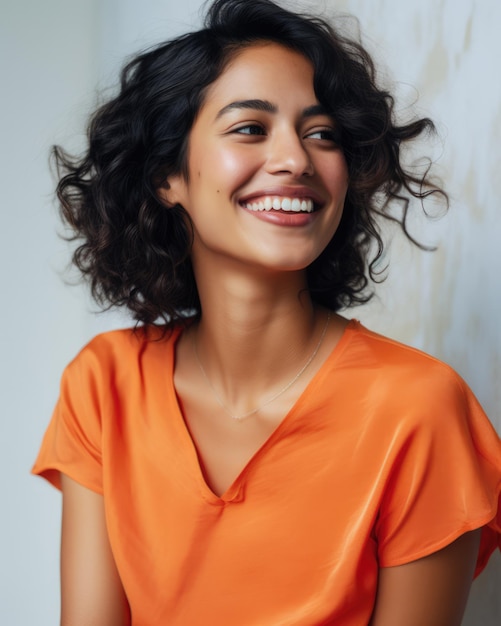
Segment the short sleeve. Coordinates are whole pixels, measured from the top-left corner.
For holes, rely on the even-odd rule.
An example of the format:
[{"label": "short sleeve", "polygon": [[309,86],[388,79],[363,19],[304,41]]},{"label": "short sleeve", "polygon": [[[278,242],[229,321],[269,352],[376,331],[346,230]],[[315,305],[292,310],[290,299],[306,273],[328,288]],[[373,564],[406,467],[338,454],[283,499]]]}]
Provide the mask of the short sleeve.
[{"label": "short sleeve", "polygon": [[61,489],[60,472],[64,473],[79,483],[95,492],[103,494],[101,447],[102,389],[104,382],[99,372],[99,360],[92,343],[83,349],[77,357],[68,365],[63,374],[60,389],[60,395],[53,413],[52,418],[46,431],[32,473],[42,476],[57,488]]},{"label": "short sleeve", "polygon": [[481,547],[475,574],[480,573],[495,548],[501,546],[501,441],[470,389],[452,370],[445,368],[428,388],[423,388],[422,409],[411,411],[410,417],[402,420],[401,431],[395,438],[398,444],[389,473],[375,530],[378,539],[380,565],[384,567],[399,565],[421,558],[441,549],[466,532],[482,527]]}]

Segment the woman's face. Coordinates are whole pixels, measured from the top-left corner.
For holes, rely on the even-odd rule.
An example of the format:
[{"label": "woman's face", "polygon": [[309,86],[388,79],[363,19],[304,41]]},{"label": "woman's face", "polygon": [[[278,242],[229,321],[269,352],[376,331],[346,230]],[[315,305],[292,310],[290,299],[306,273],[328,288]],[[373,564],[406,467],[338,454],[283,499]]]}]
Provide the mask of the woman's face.
[{"label": "woman's face", "polygon": [[280,271],[303,270],[320,254],[334,234],[341,218],[348,182],[348,174],[344,155],[336,141],[336,124],[320,105],[313,90],[313,66],[304,56],[274,43],[264,43],[246,48],[237,54],[219,78],[211,85],[190,133],[188,156],[188,178],[178,175],[168,179],[170,190],[163,192],[168,202],[181,204],[192,218],[195,236],[192,253],[195,271],[198,265],[215,260],[229,261],[249,267]]}]

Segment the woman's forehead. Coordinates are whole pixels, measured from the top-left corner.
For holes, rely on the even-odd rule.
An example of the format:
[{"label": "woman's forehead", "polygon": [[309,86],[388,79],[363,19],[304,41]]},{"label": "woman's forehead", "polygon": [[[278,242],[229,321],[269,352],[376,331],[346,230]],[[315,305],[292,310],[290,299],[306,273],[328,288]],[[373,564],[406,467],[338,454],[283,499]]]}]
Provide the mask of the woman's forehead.
[{"label": "woman's forehead", "polygon": [[267,42],[246,47],[236,53],[220,75],[208,88],[203,108],[208,108],[213,111],[217,109],[216,115],[219,116],[232,108],[232,103],[250,103],[247,108],[266,109],[270,112],[284,104],[294,96],[297,100],[298,96],[305,98],[304,107],[310,107],[317,103],[313,85],[314,70],[310,60],[299,53],[277,43]]}]

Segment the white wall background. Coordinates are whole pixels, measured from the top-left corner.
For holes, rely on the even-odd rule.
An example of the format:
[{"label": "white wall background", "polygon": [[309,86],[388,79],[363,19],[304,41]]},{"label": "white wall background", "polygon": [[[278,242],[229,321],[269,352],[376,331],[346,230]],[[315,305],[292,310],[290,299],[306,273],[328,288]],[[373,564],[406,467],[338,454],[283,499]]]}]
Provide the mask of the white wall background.
[{"label": "white wall background", "polygon": [[[47,166],[48,148],[55,141],[74,148],[80,144],[86,114],[95,100],[96,87],[109,84],[124,56],[148,44],[181,32],[198,23],[199,0],[65,0],[0,0],[1,91],[0,114],[0,238],[2,299],[0,333],[0,391],[4,409],[0,424],[0,476],[3,505],[0,517],[0,624],[52,626],[58,622],[58,558],[60,499],[57,492],[28,474],[56,398],[61,370],[88,338],[102,329],[127,323],[124,315],[95,316],[84,289],[64,286],[62,272],[69,255],[67,245],[56,237],[58,222],[51,196],[52,185]],[[386,77],[396,83],[403,107],[419,95],[419,111],[436,119],[443,141],[434,147],[453,202],[448,216],[438,223],[414,224],[425,241],[441,246],[435,254],[420,253],[396,237],[391,254],[391,272],[373,304],[352,313],[372,328],[422,348],[450,363],[466,378],[501,432],[501,336],[498,313],[501,309],[499,246],[501,239],[501,107],[501,82],[499,78],[501,4],[498,0],[423,0],[419,3],[403,3],[398,0],[303,0],[290,6],[350,12],[359,17],[366,44],[387,67]],[[501,559],[497,554],[485,574],[476,582],[465,622],[469,626],[498,626],[501,620]]]}]

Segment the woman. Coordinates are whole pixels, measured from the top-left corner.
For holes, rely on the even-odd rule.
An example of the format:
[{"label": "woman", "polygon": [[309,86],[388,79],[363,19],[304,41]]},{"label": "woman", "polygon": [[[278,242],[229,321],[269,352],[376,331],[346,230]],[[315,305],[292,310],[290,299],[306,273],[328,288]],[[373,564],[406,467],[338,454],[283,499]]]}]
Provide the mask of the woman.
[{"label": "woman", "polygon": [[482,569],[498,542],[500,518],[501,443],[466,384],[442,362],[375,334],[338,314],[340,308],[366,301],[382,248],[376,217],[391,217],[390,203],[401,203],[405,217],[409,199],[444,193],[427,179],[411,175],[401,164],[399,148],[433,126],[428,119],[397,125],[390,95],[376,88],[371,60],[358,44],[345,40],[322,21],[292,14],[267,0],[216,0],[209,10],[205,28],[141,54],[123,70],[120,93],[96,113],[89,128],[89,150],[79,162],[55,150],[62,175],[58,189],[64,217],[83,241],[73,257],[100,302],[128,306],[142,326],[97,336],[66,369],[57,406],[34,469],[63,491],[62,562],[62,624],[225,625],[455,626],[460,623],[472,577]]}]

